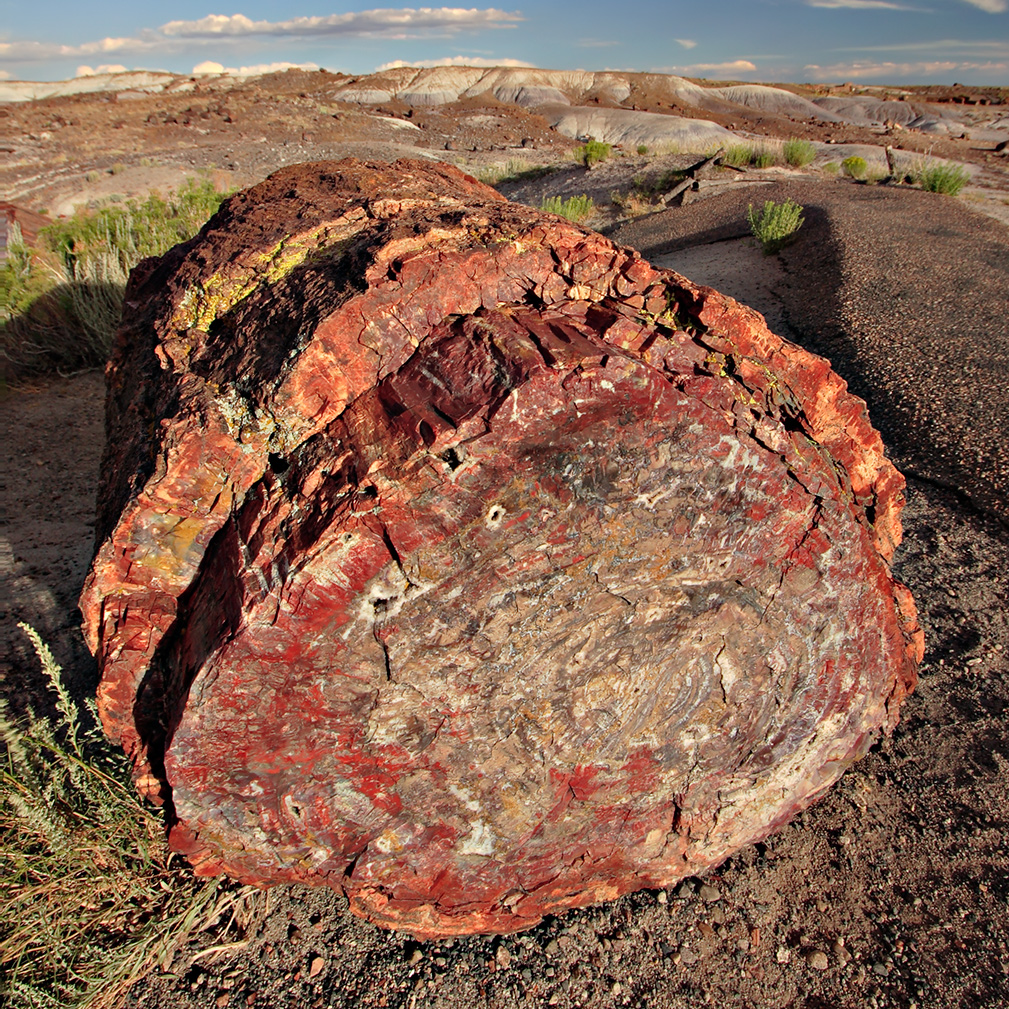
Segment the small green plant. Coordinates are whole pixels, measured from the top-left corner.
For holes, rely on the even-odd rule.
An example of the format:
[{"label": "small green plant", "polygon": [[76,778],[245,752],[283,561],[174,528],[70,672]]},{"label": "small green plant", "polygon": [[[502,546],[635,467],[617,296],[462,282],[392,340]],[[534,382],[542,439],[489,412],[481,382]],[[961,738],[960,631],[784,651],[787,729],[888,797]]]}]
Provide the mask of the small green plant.
[{"label": "small green plant", "polygon": [[851,156],[844,159],[841,164],[842,169],[846,175],[853,179],[860,180],[865,177],[867,166],[865,159],[859,156]]},{"label": "small green plant", "polygon": [[129,988],[158,965],[167,968],[191,936],[213,927],[225,934],[232,925],[245,926],[256,916],[258,900],[252,887],[231,887],[196,878],[168,848],[158,812],[139,799],[132,786],[128,761],[101,734],[93,704],[88,704],[94,723],[85,728],[80,710],[62,681],[62,671],[37,633],[22,623],[54,693],[56,716],[53,722],[29,710],[22,724],[15,723],[0,699],[0,738],[7,751],[0,765],[0,1001],[14,1009],[60,1008],[105,1009],[120,1005]]},{"label": "small green plant", "polygon": [[583,164],[587,169],[609,158],[613,145],[590,138],[584,145],[575,151],[575,158]]},{"label": "small green plant", "polygon": [[721,160],[728,165],[741,168],[750,165],[754,156],[754,150],[751,146],[743,145],[731,145],[726,148]]},{"label": "small green plant", "polygon": [[647,155],[648,151],[647,145],[641,144],[637,146],[636,151],[638,155]]},{"label": "small green plant", "polygon": [[822,165],[821,170],[827,174],[836,176],[840,170],[840,165],[836,162],[829,162]]},{"label": "small green plant", "polygon": [[8,243],[14,252],[0,270],[0,289],[4,295],[0,315],[0,355],[23,372],[69,371],[104,364],[119,320],[124,287],[130,270],[143,257],[162,254],[174,245],[193,236],[218,207],[226,194],[216,190],[211,181],[190,181],[167,200],[154,192],[144,202],[107,203],[92,211],[80,211],[41,230],[37,249],[27,248],[19,235]]},{"label": "small green plant", "polygon": [[95,169],[85,172],[85,181],[89,183],[94,183],[100,180],[102,176],[102,173]]},{"label": "small green plant", "polygon": [[730,145],[726,149],[721,158],[722,163],[739,168],[750,166],[762,169],[770,167],[778,163],[780,159],[780,152],[776,147],[765,145],[756,146],[746,145]]},{"label": "small green plant", "polygon": [[927,160],[915,168],[913,175],[914,181],[927,191],[953,196],[957,196],[970,180],[970,174],[960,165],[931,160]]},{"label": "small green plant", "polygon": [[804,220],[802,216],[804,207],[787,198],[784,202],[765,201],[762,211],[756,212],[752,203],[748,209],[748,221],[754,235],[761,244],[766,255],[777,251],[784,246],[801,226]]},{"label": "small green plant", "polygon": [[109,168],[109,174],[113,175],[117,175],[123,173],[126,169],[126,165],[122,163],[116,163]]},{"label": "small green plant", "polygon": [[540,209],[546,212],[559,215],[575,223],[579,223],[591,217],[595,211],[595,206],[592,198],[583,194],[579,196],[572,196],[565,199],[559,196],[547,197],[542,200]]},{"label": "small green plant", "polygon": [[816,148],[812,143],[806,140],[792,138],[784,142],[782,150],[786,163],[793,167],[801,168],[811,163],[816,158]]}]

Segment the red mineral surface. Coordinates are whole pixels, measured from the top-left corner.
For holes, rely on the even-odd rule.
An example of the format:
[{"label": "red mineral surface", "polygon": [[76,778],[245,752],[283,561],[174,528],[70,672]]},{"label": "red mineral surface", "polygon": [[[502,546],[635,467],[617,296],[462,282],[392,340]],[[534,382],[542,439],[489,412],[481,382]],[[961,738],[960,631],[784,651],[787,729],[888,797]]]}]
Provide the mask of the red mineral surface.
[{"label": "red mineral surface", "polygon": [[88,643],[101,664],[100,709],[106,730],[134,758],[139,788],[167,803],[173,844],[199,871],[259,883],[323,883],[346,892],[356,913],[421,937],[523,930],[550,914],[696,875],[773,830],[815,799],[895,721],[922,654],[914,603],[888,567],[899,538],[903,486],[863,408],[825,361],[770,333],[758,314],[563,219],[507,202],[488,187],[442,163],[349,161],[293,166],[229,200],[198,237],[134,271],[109,375],[108,443],[99,500],[99,546],[81,601]]}]

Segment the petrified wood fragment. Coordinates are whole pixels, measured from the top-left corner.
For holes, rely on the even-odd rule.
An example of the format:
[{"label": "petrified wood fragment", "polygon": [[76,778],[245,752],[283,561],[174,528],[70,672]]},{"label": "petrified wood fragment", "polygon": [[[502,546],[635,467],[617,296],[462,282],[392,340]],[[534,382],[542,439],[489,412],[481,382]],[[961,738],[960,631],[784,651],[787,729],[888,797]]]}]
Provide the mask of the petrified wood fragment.
[{"label": "petrified wood fragment", "polygon": [[890,573],[903,487],[863,409],[826,362],[771,334],[756,313],[573,224],[503,200],[492,190],[444,164],[342,162],[291,167],[229,201],[196,239],[135,270],[109,377],[109,444],[100,495],[98,551],[82,598],[87,640],[100,661],[102,720],[135,760],[140,786],[170,803],[172,844],[203,873],[226,872],[245,881],[326,883],[347,892],[356,913],[421,936],[525,929],[547,914],[696,874],[771,831],[825,790],[896,718],[921,654],[913,600]]}]

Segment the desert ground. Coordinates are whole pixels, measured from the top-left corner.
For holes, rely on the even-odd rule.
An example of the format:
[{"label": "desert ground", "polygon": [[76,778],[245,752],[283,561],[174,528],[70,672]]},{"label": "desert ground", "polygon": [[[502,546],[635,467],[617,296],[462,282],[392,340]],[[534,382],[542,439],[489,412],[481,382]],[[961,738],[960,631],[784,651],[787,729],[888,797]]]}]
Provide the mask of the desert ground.
[{"label": "desert ground", "polygon": [[[918,686],[902,709],[900,724],[815,805],[766,841],[740,851],[707,877],[558,917],[518,936],[420,943],[353,918],[342,895],[322,890],[274,888],[246,931],[205,936],[130,992],[127,1005],[155,1009],[222,1007],[694,1006],[817,1009],[998,1007],[1009,1003],[1009,573],[1009,331],[1005,299],[1009,286],[1009,159],[997,147],[1008,134],[1005,91],[805,89],[701,94],[645,75],[543,76],[480,85],[482,71],[437,78],[410,73],[362,80],[296,72],[245,81],[179,79],[108,82],[108,90],[35,97],[5,81],[0,112],[7,138],[0,176],[10,201],[53,216],[77,205],[168,188],[200,169],[223,185],[249,185],[283,164],[337,157],[439,156],[475,171],[515,159],[561,166],[550,174],[500,183],[507,197],[536,205],[547,195],[593,194],[600,213],[588,223],[652,260],[757,308],[775,331],[826,357],[861,398],[909,486],[895,573],[913,592],[927,640]],[[95,688],[96,670],[80,636],[76,601],[93,548],[94,498],[103,443],[104,376],[93,372],[11,383],[0,399],[0,573],[4,687],[15,706],[42,693],[36,665],[15,625],[26,619],[51,643],[80,697]],[[746,141],[803,136],[817,143],[818,159],[801,171],[782,168],[718,174],[701,182],[684,204],[630,218],[609,194],[632,190],[634,177],[692,163],[711,145],[704,122]],[[857,150],[884,168],[887,144],[909,164],[927,153],[969,166],[973,182],[955,200],[905,184],[863,184],[821,168]],[[746,206],[789,197],[804,205],[805,221],[792,244],[770,257],[747,235]],[[591,172],[569,160],[586,121],[625,147]],[[897,103],[922,109],[899,124]],[[625,112],[666,118],[668,123],[624,117]]]}]

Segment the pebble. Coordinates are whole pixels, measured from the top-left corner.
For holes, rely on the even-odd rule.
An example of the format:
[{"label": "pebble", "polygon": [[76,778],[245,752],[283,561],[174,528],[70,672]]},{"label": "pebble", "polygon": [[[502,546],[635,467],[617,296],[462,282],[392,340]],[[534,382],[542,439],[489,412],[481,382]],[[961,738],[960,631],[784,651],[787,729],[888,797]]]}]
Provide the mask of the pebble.
[{"label": "pebble", "polygon": [[498,964],[501,969],[507,969],[511,962],[512,957],[510,951],[504,946],[499,946],[496,952],[496,959]]},{"label": "pebble", "polygon": [[313,978],[317,976],[322,970],[325,964],[324,959],[320,956],[316,956],[311,959],[309,967],[309,976]]},{"label": "pebble", "polygon": [[411,954],[408,961],[410,965],[415,965],[421,962],[423,958],[423,954],[419,948],[415,948]]},{"label": "pebble", "polygon": [[808,949],[803,955],[806,962],[810,967],[816,970],[822,971],[827,969],[829,965],[828,957],[823,951],[816,949]]},{"label": "pebble", "polygon": [[657,903],[664,905],[668,903],[668,895],[665,890],[661,890],[657,895]]},{"label": "pebble", "polygon": [[834,940],[830,946],[831,951],[834,955],[840,964],[845,965],[852,959],[852,955],[840,940]]},{"label": "pebble", "polygon": [[560,951],[560,946],[556,939],[552,939],[545,945],[544,953],[549,957],[555,957],[559,955]]},{"label": "pebble", "polygon": [[786,964],[790,962],[791,956],[791,952],[787,947],[781,946],[776,950],[776,961],[780,964]]},{"label": "pebble", "polygon": [[718,889],[708,884],[702,884],[698,891],[698,895],[705,901],[710,903],[715,902],[721,899],[721,895]]},{"label": "pebble", "polygon": [[884,977],[888,976],[890,972],[890,968],[887,964],[880,962],[872,964],[872,970],[876,975]]}]

